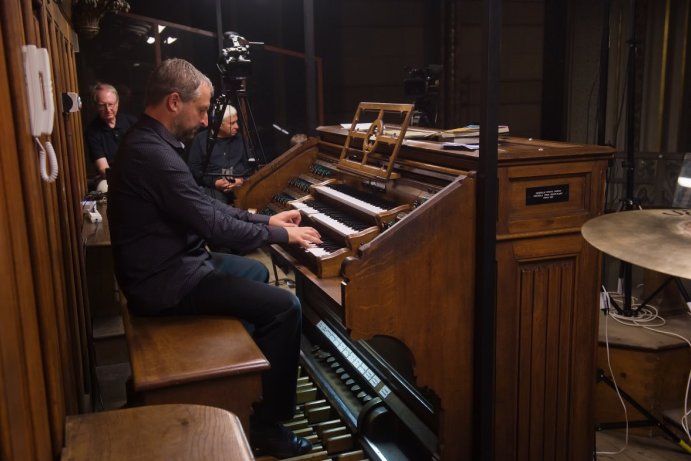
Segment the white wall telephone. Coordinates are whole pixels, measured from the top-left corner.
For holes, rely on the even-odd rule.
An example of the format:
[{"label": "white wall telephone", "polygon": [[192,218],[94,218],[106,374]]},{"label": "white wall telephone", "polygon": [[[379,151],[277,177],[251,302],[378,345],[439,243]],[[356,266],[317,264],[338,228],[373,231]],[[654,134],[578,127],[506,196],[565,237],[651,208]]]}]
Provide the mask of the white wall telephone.
[{"label": "white wall telephone", "polygon": [[[45,48],[38,48],[33,45],[26,45],[22,47],[26,87],[29,106],[31,133],[39,148],[39,155],[40,173],[43,180],[47,182],[54,182],[58,174],[58,164],[54,150],[50,141],[46,141],[44,148],[39,139],[42,135],[51,135],[53,130],[54,114],[54,106],[53,87],[51,75],[49,55]],[[49,176],[46,171],[46,154],[50,163],[51,172]]]}]

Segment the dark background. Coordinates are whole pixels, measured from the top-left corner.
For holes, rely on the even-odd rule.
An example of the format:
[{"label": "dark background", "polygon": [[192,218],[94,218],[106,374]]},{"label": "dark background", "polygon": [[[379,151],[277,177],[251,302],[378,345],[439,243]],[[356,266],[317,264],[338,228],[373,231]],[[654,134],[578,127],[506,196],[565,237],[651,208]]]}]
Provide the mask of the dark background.
[{"label": "dark background", "polygon": [[[324,124],[350,122],[359,101],[414,102],[416,98],[405,94],[404,85],[410,70],[440,63],[441,43],[434,25],[439,23],[439,8],[430,7],[434,2],[406,0],[372,2],[314,1],[315,31],[315,53],[323,64]],[[152,27],[136,15],[198,29],[200,33],[168,27],[160,34],[163,42],[168,35],[178,38],[173,44],[161,44],[161,58],[181,57],[189,60],[213,80],[217,95],[222,89],[221,74],[216,65],[219,54],[217,38],[199,34],[204,31],[215,33],[217,29],[216,2],[212,0],[182,1],[173,2],[130,0],[130,15],[106,14],[102,20],[100,33],[92,39],[80,39],[79,79],[82,98],[88,97],[88,87],[97,81],[109,82],[119,89],[121,99],[120,110],[136,114],[143,110],[144,84],[155,62],[154,45],[146,44],[146,38],[153,35]],[[274,156],[286,149],[290,135],[301,132],[311,134],[316,127],[308,125],[306,117],[305,64],[303,59],[267,51],[261,44],[250,47],[251,73],[246,80],[247,95],[254,122],[269,156]],[[222,31],[235,31],[248,40],[299,53],[304,53],[303,0],[266,1],[222,2]],[[93,117],[93,111],[85,106],[86,121]],[[288,131],[287,135],[274,128],[274,124]]]},{"label": "dark background", "polygon": [[[691,112],[691,93],[689,89],[691,55],[686,0],[669,4],[655,0],[503,0],[502,5],[498,101],[498,123],[510,126],[511,135],[582,143],[607,144],[625,152],[628,111],[634,111],[634,151],[648,154],[659,152],[657,169],[667,170],[668,157],[678,166],[678,155],[691,150],[691,136],[688,129]],[[481,112],[483,6],[482,0],[314,0],[314,47],[323,69],[322,112],[324,125],[350,122],[360,101],[413,102],[434,127],[452,128],[478,122]],[[98,80],[114,84],[121,92],[121,109],[136,114],[142,111],[145,81],[156,60],[155,45],[146,44],[146,38],[153,34],[151,22],[169,24],[160,37],[176,36],[176,43],[159,45],[161,58],[180,57],[190,60],[213,80],[218,94],[221,89],[221,76],[216,66],[219,48],[215,35],[219,18],[224,31],[234,30],[249,40],[296,53],[304,53],[303,0],[224,0],[218,17],[216,0],[130,0],[130,14],[105,14],[98,36],[90,39],[79,36],[79,93],[87,101],[89,86]],[[299,57],[280,54],[258,45],[251,47],[252,73],[245,79],[253,120],[269,159],[284,151],[293,133],[314,134],[317,127],[307,121],[305,61]],[[426,72],[438,68],[438,84],[429,86],[426,94],[412,94],[406,83],[416,71]],[[633,107],[627,104],[630,24],[636,33],[635,90]],[[645,186],[647,204],[664,204],[670,184]],[[82,111],[86,122],[95,115],[88,103]],[[642,170],[651,167],[649,159],[639,154]],[[274,128],[273,124],[289,132],[287,136]]]}]

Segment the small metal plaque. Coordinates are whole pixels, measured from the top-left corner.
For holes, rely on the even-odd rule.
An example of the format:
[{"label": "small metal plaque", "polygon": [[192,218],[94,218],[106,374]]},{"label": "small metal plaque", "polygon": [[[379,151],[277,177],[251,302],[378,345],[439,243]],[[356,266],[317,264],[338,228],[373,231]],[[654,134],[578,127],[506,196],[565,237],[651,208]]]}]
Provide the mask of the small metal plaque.
[{"label": "small metal plaque", "polygon": [[561,202],[567,202],[569,199],[569,184],[556,185],[526,188],[526,205],[534,205]]}]

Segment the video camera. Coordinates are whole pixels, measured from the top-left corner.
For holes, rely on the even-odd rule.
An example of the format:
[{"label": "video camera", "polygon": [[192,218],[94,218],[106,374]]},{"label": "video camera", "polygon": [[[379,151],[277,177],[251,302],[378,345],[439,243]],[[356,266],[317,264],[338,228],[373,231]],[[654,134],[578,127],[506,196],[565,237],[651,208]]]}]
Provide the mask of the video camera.
[{"label": "video camera", "polygon": [[250,56],[250,45],[264,45],[258,42],[250,42],[236,32],[228,31],[223,34],[223,44],[224,48],[220,51],[217,63],[222,79],[221,91],[212,105],[209,117],[209,128],[207,138],[207,150],[204,162],[204,172],[208,166],[208,162],[216,142],[223,115],[228,105],[233,105],[237,112],[245,158],[253,171],[258,167],[256,153],[260,156],[260,165],[266,164],[266,160],[251,110],[246,90],[247,79],[252,73],[252,62]]},{"label": "video camera", "polygon": [[236,32],[230,31],[226,31],[224,35],[223,43],[224,47],[221,51],[218,59],[217,66],[223,78],[228,81],[245,79],[251,75],[252,71],[252,63],[249,50],[250,46],[250,42]]},{"label": "video camera", "polygon": [[404,81],[404,94],[409,97],[415,98],[419,98],[427,96],[435,95],[439,94],[440,78],[442,71],[442,66],[438,65],[429,65],[423,68],[406,67],[407,77]]}]

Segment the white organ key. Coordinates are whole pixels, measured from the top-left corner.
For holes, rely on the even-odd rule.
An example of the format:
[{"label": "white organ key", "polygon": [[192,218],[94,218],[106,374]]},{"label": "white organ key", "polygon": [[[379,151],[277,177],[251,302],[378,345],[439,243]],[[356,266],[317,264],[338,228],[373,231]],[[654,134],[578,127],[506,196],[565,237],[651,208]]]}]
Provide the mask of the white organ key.
[{"label": "white organ key", "polygon": [[385,212],[387,210],[350,196],[327,186],[315,186],[315,189],[324,195],[342,201],[348,202],[351,206],[369,214]]},{"label": "white organ key", "polygon": [[298,201],[293,201],[289,202],[294,208],[303,212],[308,215],[321,213],[319,211],[311,207],[304,202]]},{"label": "white organ key", "polygon": [[323,213],[319,213],[317,214],[311,214],[310,217],[311,219],[320,223],[326,226],[335,230],[341,234],[346,236],[357,233],[358,231],[350,227]]},{"label": "white organ key", "polygon": [[316,247],[307,248],[306,251],[310,253],[316,257],[322,257],[327,256],[331,253],[320,247]]}]

